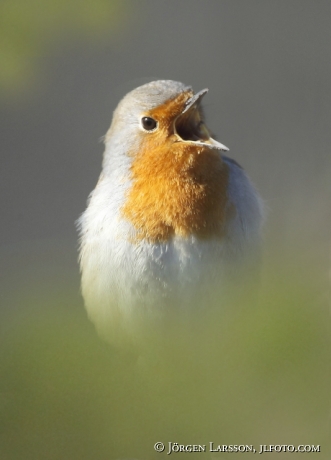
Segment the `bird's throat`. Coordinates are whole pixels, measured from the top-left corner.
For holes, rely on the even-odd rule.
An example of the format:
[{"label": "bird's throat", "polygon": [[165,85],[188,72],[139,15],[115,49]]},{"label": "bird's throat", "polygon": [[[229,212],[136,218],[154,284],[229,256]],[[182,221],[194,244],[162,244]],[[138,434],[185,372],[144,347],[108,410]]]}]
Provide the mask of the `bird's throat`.
[{"label": "bird's throat", "polygon": [[227,189],[229,177],[228,165],[223,161],[219,152],[203,147],[182,143],[175,143],[170,146],[162,143],[157,146],[152,146],[145,143],[142,147],[138,156],[134,158],[130,171],[132,184],[127,194],[125,203],[122,209],[122,214],[124,218],[131,222],[136,231],[136,240],[145,239],[152,243],[157,242],[164,242],[176,236],[186,237],[191,234],[203,239],[214,237],[220,238],[224,236],[225,223],[233,211],[233,206],[228,202]]}]

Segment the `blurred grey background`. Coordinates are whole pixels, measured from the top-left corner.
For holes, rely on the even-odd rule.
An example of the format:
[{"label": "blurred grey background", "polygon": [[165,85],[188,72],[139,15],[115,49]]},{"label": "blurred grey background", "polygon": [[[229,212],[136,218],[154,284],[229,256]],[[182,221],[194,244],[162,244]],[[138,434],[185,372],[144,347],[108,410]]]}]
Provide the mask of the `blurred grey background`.
[{"label": "blurred grey background", "polygon": [[127,91],[152,79],[175,79],[191,85],[197,90],[208,87],[210,91],[205,100],[207,122],[223,143],[230,147],[230,156],[242,164],[255,183],[266,203],[268,215],[265,231],[267,240],[272,235],[272,245],[283,243],[314,250],[325,270],[328,263],[327,246],[330,238],[331,112],[330,88],[331,74],[331,9],[329,0],[272,0],[140,1],[80,3],[83,14],[74,13],[76,2],[57,2],[55,11],[51,0],[41,8],[32,0],[22,9],[22,0],[2,3],[2,21],[8,20],[7,28],[2,28],[3,41],[7,54],[3,54],[1,88],[1,167],[0,171],[1,247],[1,268],[8,274],[31,273],[37,260],[49,268],[48,251],[54,265],[60,265],[61,271],[77,272],[75,220],[84,209],[88,194],[94,187],[100,172],[103,146],[99,139],[108,130],[114,108]]},{"label": "blurred grey background", "polygon": [[[331,4],[329,0],[93,0],[0,0],[0,107],[1,129],[0,206],[1,214],[0,237],[0,369],[0,455],[1,459],[83,459],[154,458],[152,446],[155,441],[217,442],[302,443],[323,444],[319,458],[327,459],[329,382],[328,280],[330,263],[331,139]],[[100,139],[108,129],[116,104],[129,90],[152,79],[173,79],[192,85],[195,90],[210,88],[204,100],[208,125],[250,175],[266,204],[265,256],[279,259],[265,277],[260,304],[237,310],[229,320],[221,311],[212,348],[207,340],[200,357],[192,357],[190,349],[176,350],[163,355],[166,364],[160,373],[150,366],[143,375],[137,375],[132,361],[99,341],[92,325],[88,324],[79,290],[75,221],[85,209],[87,197],[96,184],[101,168],[103,146]],[[195,372],[205,360],[204,372]],[[218,338],[218,325],[224,326]]]}]

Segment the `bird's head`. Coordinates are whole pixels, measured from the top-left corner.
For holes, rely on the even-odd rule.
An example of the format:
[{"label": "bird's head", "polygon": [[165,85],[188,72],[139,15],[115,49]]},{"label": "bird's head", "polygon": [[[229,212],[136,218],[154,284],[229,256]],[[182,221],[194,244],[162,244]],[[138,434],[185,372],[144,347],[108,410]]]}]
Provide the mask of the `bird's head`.
[{"label": "bird's head", "polygon": [[121,133],[127,145],[126,154],[134,156],[144,150],[156,150],[160,146],[174,153],[186,151],[189,146],[200,152],[202,148],[223,151],[229,151],[227,147],[212,138],[211,134],[205,123],[201,101],[203,97],[208,91],[207,89],[202,90],[195,94],[191,88],[181,83],[169,80],[160,80],[143,85],[128,93],[122,100],[115,111],[111,127],[106,137],[106,142],[111,141],[113,137]]}]

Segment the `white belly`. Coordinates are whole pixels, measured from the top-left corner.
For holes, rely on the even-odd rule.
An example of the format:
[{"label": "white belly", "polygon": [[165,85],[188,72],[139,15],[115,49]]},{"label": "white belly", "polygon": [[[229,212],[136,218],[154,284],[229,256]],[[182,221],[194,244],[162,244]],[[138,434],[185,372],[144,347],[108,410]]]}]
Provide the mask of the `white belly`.
[{"label": "white belly", "polygon": [[221,239],[198,240],[194,235],[187,238],[175,237],[165,243],[152,244],[145,241],[134,242],[131,225],[120,218],[120,209],[127,186],[120,186],[112,181],[101,181],[93,193],[90,203],[80,221],[82,239],[81,247],[82,291],[89,317],[103,335],[112,340],[123,333],[131,335],[140,329],[140,325],[156,324],[175,312],[184,318],[196,311],[205,309],[212,304],[218,303],[220,308],[225,301],[229,285],[239,283],[245,267],[251,271],[255,263],[260,239],[261,205],[255,191],[244,174],[237,166],[230,164],[232,171],[229,188],[229,197],[236,207],[236,214],[227,226],[225,236]]}]

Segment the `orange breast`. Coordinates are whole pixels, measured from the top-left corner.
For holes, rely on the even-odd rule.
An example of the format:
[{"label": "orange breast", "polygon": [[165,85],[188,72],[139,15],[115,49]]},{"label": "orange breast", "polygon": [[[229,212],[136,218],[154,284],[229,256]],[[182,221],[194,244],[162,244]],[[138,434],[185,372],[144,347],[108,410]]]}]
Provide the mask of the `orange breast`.
[{"label": "orange breast", "polygon": [[123,216],[131,222],[136,229],[138,239],[146,239],[151,242],[165,242],[175,235],[184,236],[193,234],[203,239],[213,237],[222,237],[224,233],[224,224],[227,219],[230,209],[227,205],[228,167],[223,161],[219,153],[208,148],[179,142],[175,144],[171,141],[160,143],[147,136],[139,153],[134,159],[131,168],[132,186],[127,195],[125,204],[122,209]]}]

